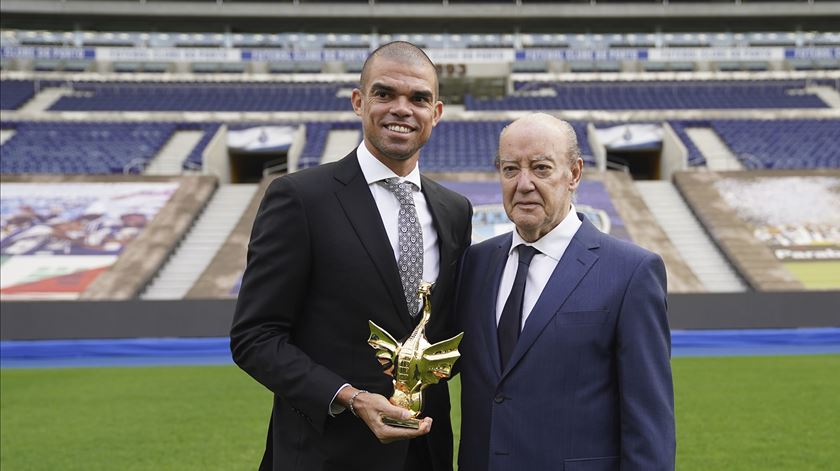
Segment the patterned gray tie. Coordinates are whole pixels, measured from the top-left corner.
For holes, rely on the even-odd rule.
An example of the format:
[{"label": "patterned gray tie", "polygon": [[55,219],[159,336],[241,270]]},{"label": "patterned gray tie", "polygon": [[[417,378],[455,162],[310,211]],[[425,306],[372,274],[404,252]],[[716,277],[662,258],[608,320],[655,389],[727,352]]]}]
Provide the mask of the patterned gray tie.
[{"label": "patterned gray tie", "polygon": [[385,187],[395,195],[400,204],[398,220],[398,249],[399,253],[398,266],[409,313],[415,317],[420,309],[418,291],[423,272],[423,260],[424,252],[422,232],[413,197],[413,183],[405,181],[401,183],[398,178],[388,178],[382,182]]}]

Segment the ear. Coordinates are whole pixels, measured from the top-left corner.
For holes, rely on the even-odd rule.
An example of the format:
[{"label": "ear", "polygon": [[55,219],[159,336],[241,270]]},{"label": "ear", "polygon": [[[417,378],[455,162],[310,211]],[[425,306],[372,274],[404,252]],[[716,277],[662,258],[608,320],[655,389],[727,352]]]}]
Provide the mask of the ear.
[{"label": "ear", "polygon": [[443,111],[443,104],[441,101],[437,101],[434,106],[433,127],[437,125],[437,124],[441,118]]},{"label": "ear", "polygon": [[353,90],[351,96],[351,103],[353,107],[354,111],[357,116],[361,116],[362,110],[362,92],[357,88]]},{"label": "ear", "polygon": [[569,185],[569,190],[572,191],[576,190],[582,177],[583,161],[580,157],[575,162],[571,169],[571,177]]}]

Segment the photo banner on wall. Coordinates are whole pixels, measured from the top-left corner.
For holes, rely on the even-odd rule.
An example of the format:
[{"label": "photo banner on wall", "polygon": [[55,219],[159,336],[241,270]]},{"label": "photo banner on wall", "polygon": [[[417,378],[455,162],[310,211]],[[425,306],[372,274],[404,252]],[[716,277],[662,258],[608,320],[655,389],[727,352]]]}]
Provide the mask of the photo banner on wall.
[{"label": "photo banner on wall", "polygon": [[76,298],[102,273],[111,267],[128,244],[140,235],[178,188],[178,182],[132,183],[10,183],[4,184],[0,204],[0,254],[2,258],[0,269],[0,298],[9,299]]}]

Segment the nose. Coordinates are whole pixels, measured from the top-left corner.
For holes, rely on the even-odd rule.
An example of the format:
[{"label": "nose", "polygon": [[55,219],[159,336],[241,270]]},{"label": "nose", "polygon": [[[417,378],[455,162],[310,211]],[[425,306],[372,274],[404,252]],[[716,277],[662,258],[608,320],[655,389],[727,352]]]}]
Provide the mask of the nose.
[{"label": "nose", "polygon": [[401,117],[405,117],[411,115],[411,110],[410,103],[408,98],[403,96],[397,96],[392,102],[392,106],[390,111],[393,115]]},{"label": "nose", "polygon": [[534,190],[535,186],[532,180],[532,175],[528,169],[523,169],[517,174],[516,189],[519,192],[526,193]]}]

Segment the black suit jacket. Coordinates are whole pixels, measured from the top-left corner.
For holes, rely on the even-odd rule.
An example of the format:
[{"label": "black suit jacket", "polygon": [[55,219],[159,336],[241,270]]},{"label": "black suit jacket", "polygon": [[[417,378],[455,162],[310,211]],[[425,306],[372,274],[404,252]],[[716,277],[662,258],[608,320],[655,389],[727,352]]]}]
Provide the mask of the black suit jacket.
[{"label": "black suit jacket", "polygon": [[[278,470],[363,469],[400,469],[407,455],[408,442],[381,445],[363,422],[348,411],[330,418],[329,405],[340,386],[345,383],[390,397],[393,391],[391,379],[385,375],[367,341],[369,318],[399,339],[409,334],[415,325],[407,309],[394,255],[380,216],[354,151],[342,160],[278,178],[268,187],[253,227],[247,262],[231,331],[231,348],[236,364],[274,393],[274,404],[262,468]],[[453,334],[455,322],[451,313],[458,260],[470,241],[472,209],[467,199],[422,176],[422,191],[428,201],[439,240],[440,272],[432,296],[432,317],[426,334],[432,344]],[[452,468],[452,443],[447,384],[440,384],[427,388],[423,414],[434,418],[432,432],[426,437],[435,470]]]}]

